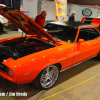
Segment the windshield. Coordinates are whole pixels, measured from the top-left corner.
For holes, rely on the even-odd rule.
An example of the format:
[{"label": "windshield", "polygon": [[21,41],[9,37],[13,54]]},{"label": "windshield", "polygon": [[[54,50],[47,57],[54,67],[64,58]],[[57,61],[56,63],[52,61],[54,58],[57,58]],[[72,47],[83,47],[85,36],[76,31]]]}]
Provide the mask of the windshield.
[{"label": "windshield", "polygon": [[77,32],[77,29],[67,26],[63,26],[51,25],[47,25],[49,26],[45,26],[47,27],[45,28],[49,30],[47,32],[56,39],[63,40],[61,41],[66,41],[72,43],[74,42]]}]

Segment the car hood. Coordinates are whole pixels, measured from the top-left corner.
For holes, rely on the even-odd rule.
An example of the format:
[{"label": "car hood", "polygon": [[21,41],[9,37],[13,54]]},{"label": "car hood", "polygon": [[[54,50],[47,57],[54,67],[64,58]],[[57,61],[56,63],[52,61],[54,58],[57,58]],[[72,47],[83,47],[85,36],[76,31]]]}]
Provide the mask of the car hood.
[{"label": "car hood", "polygon": [[40,26],[34,21],[22,12],[16,9],[14,10],[10,8],[7,8],[3,6],[0,6],[0,14],[3,16],[18,27],[26,33],[26,34],[31,35],[37,36],[38,38],[43,40],[44,39],[55,44],[60,44],[50,35]]}]

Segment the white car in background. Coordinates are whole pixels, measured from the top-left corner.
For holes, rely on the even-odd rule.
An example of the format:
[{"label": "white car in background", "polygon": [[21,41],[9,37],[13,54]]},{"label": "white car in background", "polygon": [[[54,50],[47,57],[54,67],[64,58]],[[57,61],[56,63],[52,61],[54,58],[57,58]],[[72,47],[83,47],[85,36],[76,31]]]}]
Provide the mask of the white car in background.
[{"label": "white car in background", "polygon": [[[0,16],[0,32],[4,31],[3,30],[3,26],[4,24],[7,28],[8,24],[8,20],[6,18],[1,15]],[[7,7],[5,5],[1,4],[0,5],[1,6]]]},{"label": "white car in background", "polygon": [[0,16],[0,23],[4,24],[9,22],[8,21],[5,17],[4,18],[1,14]]}]

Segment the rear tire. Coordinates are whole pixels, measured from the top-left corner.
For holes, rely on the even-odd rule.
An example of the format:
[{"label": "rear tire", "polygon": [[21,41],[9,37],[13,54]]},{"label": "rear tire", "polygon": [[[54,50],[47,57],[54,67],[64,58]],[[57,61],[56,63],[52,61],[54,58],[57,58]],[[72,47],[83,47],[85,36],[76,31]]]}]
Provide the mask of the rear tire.
[{"label": "rear tire", "polygon": [[3,26],[0,22],[0,32],[3,32]]},{"label": "rear tire", "polygon": [[43,89],[41,90],[45,89],[44,90],[51,88],[56,82],[58,78],[60,70],[58,65],[56,64],[52,65],[51,65],[42,70],[35,80],[34,79],[34,83],[33,84],[39,89]]}]

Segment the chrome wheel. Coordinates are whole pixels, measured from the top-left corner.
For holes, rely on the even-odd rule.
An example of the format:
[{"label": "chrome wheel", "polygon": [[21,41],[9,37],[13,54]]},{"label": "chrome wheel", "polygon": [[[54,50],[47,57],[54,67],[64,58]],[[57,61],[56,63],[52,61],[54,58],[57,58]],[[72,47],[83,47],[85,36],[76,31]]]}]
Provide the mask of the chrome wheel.
[{"label": "chrome wheel", "polygon": [[52,65],[50,66],[49,66],[45,69],[44,70],[41,76],[40,81],[42,87],[45,88],[49,88],[53,86],[57,80],[59,72],[59,70],[57,66],[53,65]]}]

